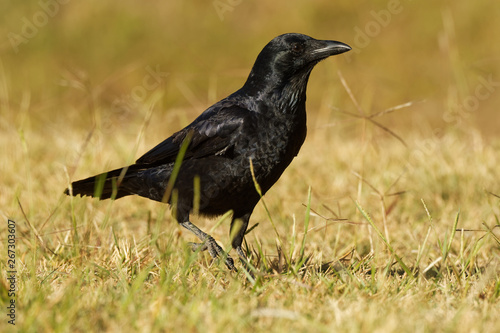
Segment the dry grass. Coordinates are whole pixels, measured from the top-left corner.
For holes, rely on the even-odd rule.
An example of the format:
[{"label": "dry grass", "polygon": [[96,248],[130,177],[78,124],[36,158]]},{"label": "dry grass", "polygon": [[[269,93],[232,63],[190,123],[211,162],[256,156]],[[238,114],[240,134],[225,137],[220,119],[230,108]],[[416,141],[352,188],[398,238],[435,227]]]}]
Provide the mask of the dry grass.
[{"label": "dry grass", "polygon": [[[211,3],[153,2],[139,6],[133,1],[123,1],[119,9],[101,2],[68,3],[16,54],[8,41],[2,47],[0,74],[0,136],[2,181],[0,216],[16,220],[18,288],[16,328],[8,325],[5,316],[0,323],[0,331],[171,331],[248,332],[252,331],[387,332],[497,332],[500,306],[500,168],[500,140],[497,133],[498,86],[492,85],[492,91],[479,88],[487,78],[498,81],[498,43],[491,43],[499,27],[493,13],[498,12],[498,4],[487,0],[469,4],[429,4],[403,3],[403,10],[365,47],[356,46],[355,29],[373,20],[370,11],[387,9],[387,2],[365,2],[355,5],[319,1],[313,4],[297,1],[291,9],[281,1],[259,6],[242,1],[220,20]],[[300,31],[322,38],[335,38],[359,48],[361,52],[320,63],[313,73],[308,92],[308,138],[299,156],[265,197],[253,214],[250,225],[259,224],[245,238],[258,276],[252,283],[242,272],[229,274],[223,263],[213,262],[206,253],[191,253],[186,243],[194,239],[173,221],[166,206],[137,197],[101,202],[87,198],[68,198],[61,193],[69,181],[126,164],[193,118],[207,106],[239,87],[263,42],[285,31]],[[11,13],[0,32],[20,31],[21,17],[30,17],[41,7],[36,3],[30,6],[0,5]],[[136,101],[129,96],[142,87],[149,68],[165,72],[160,85]],[[2,307],[8,303],[5,260],[7,229],[1,228],[0,266]],[[226,249],[230,248],[226,219],[211,233]],[[198,218],[196,224],[209,231],[217,222]],[[462,106],[476,98],[478,105],[469,111]],[[250,20],[251,15],[262,18],[261,24]]]}]

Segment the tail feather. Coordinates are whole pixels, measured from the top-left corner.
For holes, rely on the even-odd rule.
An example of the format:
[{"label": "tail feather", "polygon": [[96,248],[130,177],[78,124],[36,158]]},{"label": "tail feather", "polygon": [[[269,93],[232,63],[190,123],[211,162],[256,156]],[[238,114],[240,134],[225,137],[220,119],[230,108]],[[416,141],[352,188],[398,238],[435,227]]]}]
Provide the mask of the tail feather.
[{"label": "tail feather", "polygon": [[[97,197],[101,200],[108,199],[113,197],[115,199],[134,194],[130,192],[123,186],[127,179],[135,176],[140,166],[132,165],[125,168],[120,168],[77,181],[76,181],[71,184],[71,191],[70,188],[65,190],[65,194],[76,196],[76,195]],[[122,175],[123,171],[126,174]]]}]

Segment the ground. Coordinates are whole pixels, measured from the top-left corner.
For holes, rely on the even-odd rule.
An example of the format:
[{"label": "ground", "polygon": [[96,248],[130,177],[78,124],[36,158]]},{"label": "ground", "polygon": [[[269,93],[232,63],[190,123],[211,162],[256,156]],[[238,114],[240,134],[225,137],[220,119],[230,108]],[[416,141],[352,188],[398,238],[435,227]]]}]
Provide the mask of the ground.
[{"label": "ground", "polygon": [[[234,332],[266,331],[373,332],[497,332],[500,307],[500,145],[497,116],[500,101],[498,56],[498,3],[485,0],[473,3],[369,1],[358,3],[279,1],[258,5],[243,1],[220,1],[195,3],[151,1],[146,6],[126,0],[119,6],[95,1],[60,3],[54,0],[30,5],[2,4],[0,8],[9,14],[0,30],[4,38],[0,55],[0,134],[2,185],[0,211],[5,227],[0,228],[0,295],[3,310],[0,331],[157,331]],[[164,138],[187,124],[207,107],[241,86],[259,50],[275,35],[291,31],[346,42],[354,51],[319,63],[311,75],[308,91],[308,136],[300,154],[254,210],[245,246],[256,272],[253,280],[241,270],[235,274],[205,253],[192,253],[187,243],[196,239],[177,225],[166,206],[136,196],[113,201],[66,197],[62,192],[71,181],[130,163]],[[210,233],[226,249],[230,248],[228,216],[217,219],[194,218],[195,223]],[[9,304],[15,300],[15,327],[9,322]],[[8,264],[15,259],[14,274]]]}]

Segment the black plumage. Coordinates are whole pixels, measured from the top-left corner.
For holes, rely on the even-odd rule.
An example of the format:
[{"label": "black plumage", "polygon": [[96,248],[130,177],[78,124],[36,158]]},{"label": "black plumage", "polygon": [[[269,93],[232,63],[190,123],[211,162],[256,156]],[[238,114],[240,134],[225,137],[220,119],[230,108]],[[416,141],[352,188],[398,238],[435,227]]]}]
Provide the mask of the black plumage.
[{"label": "black plumage", "polygon": [[[317,40],[303,34],[289,33],[277,37],[270,41],[259,54],[247,80],[241,89],[210,107],[190,124],[162,142],[138,159],[135,164],[72,183],[71,189],[66,190],[66,194],[97,196],[101,199],[118,198],[134,194],[158,201],[172,203],[170,191],[166,192],[176,158],[185,139],[189,142],[178,174],[173,185],[177,199],[173,206],[173,213],[179,223],[199,237],[202,243],[194,244],[194,248],[208,249],[213,258],[223,254],[222,248],[211,237],[189,222],[189,216],[193,208],[194,188],[194,178],[199,176],[200,184],[199,214],[208,216],[221,215],[232,209],[232,244],[244,262],[245,257],[241,247],[250,216],[260,197],[255,188],[250,168],[251,161],[256,179],[264,194],[275,183],[297,154],[306,137],[306,86],[312,69],[320,61],[332,55],[343,53],[351,49],[348,45],[334,41]],[[226,265],[234,270],[233,260],[227,255]]]}]

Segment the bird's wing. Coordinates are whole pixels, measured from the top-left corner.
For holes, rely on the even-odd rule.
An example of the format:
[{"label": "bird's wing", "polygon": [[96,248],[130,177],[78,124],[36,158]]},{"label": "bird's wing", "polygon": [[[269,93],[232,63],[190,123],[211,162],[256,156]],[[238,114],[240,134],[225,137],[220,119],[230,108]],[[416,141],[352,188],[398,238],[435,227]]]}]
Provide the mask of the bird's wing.
[{"label": "bird's wing", "polygon": [[232,105],[228,106],[208,109],[189,125],[183,129],[175,133],[142,156],[135,162],[138,164],[161,164],[174,162],[185,138],[190,134],[190,143],[186,152],[184,159],[190,159],[213,155],[223,155],[233,144],[238,130],[251,112],[238,106]]}]

